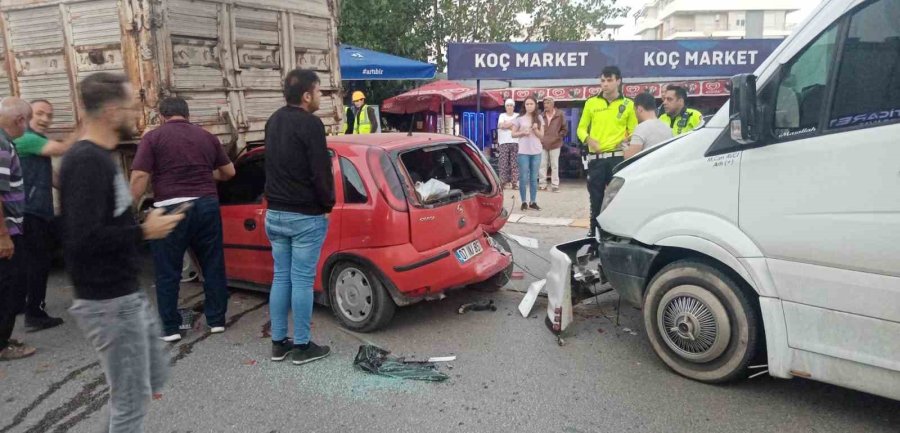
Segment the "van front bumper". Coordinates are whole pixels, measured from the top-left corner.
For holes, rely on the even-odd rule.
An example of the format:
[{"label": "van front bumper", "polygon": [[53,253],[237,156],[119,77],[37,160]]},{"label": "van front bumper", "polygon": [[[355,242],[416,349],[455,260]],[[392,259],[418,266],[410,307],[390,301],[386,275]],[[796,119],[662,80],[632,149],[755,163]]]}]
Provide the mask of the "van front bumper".
[{"label": "van front bumper", "polygon": [[614,238],[609,238],[600,240],[599,251],[603,272],[613,288],[618,292],[623,300],[639,308],[642,306],[643,294],[648,281],[650,268],[659,251],[636,244],[628,240],[622,240]]}]

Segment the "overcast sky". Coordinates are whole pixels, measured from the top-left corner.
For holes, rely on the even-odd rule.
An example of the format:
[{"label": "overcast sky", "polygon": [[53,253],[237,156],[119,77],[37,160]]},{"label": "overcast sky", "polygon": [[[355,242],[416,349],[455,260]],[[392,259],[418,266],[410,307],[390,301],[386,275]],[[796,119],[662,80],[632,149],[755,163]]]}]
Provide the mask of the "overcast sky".
[{"label": "overcast sky", "polygon": [[[619,31],[616,39],[623,40],[634,39],[634,20],[632,14],[649,0],[617,0],[616,4],[622,6],[627,6],[631,7],[628,17],[622,21],[624,25]],[[812,10],[821,3],[821,0],[796,0],[803,5],[802,9],[794,13],[788,15],[788,23],[798,23],[804,19]],[[720,1],[728,1],[726,0],[717,0]]]}]

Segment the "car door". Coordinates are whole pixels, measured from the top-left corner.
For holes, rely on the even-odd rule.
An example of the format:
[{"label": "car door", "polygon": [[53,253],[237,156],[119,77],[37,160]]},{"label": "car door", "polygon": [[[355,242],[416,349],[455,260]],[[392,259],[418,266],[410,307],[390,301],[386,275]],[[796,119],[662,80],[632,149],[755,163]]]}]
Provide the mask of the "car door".
[{"label": "car door", "polygon": [[900,370],[900,291],[900,83],[900,2],[888,0],[863,2],[797,54],[760,90],[760,102],[772,105],[773,138],[758,148],[744,150],[741,163],[739,224],[758,245],[763,252],[784,309],[789,345],[793,348],[893,370]]},{"label": "car door", "polygon": [[336,202],[341,202],[336,205],[342,215],[342,220],[347,223],[341,227],[340,238],[340,249],[345,250],[372,247],[371,240],[376,233],[372,233],[376,227],[382,228],[373,224],[374,205],[360,172],[354,163],[346,157],[340,157],[337,166],[340,171],[340,182],[336,179],[336,192],[340,189]]},{"label": "car door", "polygon": [[271,283],[273,263],[270,244],[265,233],[265,205],[263,196],[265,184],[264,153],[260,152],[240,159],[236,165],[236,176],[219,186],[223,234],[223,245],[227,277],[231,284],[249,283],[268,287]]},{"label": "car door", "polygon": [[343,190],[344,187],[341,181],[341,172],[338,160],[337,152],[333,149],[327,149],[332,162],[332,173],[334,181],[335,195],[335,205],[332,211],[328,216],[328,227],[317,267],[317,276],[314,282],[314,289],[320,292],[323,288],[323,278],[322,273],[324,264],[332,254],[341,250],[341,232],[344,218],[342,208],[344,207]]}]

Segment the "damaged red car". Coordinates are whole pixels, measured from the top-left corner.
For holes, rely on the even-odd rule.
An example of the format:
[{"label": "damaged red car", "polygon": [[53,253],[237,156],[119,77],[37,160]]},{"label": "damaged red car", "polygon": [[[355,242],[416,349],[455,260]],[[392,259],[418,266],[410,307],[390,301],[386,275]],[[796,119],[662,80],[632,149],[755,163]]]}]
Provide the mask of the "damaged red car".
[{"label": "damaged red car", "polygon": [[[508,242],[499,232],[508,219],[498,178],[481,152],[470,143],[458,137],[433,134],[370,134],[327,137],[332,158],[336,200],[318,267],[318,275],[314,286],[316,302],[330,306],[340,323],[350,329],[363,332],[376,330],[390,322],[397,306],[406,306],[420,301],[441,299],[448,290],[474,285],[497,290],[508,282],[512,269],[512,255]],[[273,260],[265,229],[265,147],[255,147],[236,159],[236,177],[219,185],[227,277],[231,286],[268,291],[273,277]],[[441,193],[422,197],[422,184],[432,180],[443,187]]]}]

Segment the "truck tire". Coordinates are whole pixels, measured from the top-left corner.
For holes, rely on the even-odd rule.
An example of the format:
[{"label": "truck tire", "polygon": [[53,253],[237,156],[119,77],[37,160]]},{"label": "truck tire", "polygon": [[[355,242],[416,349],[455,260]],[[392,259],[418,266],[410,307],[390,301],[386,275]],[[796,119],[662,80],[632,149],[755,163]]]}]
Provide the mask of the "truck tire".
[{"label": "truck tire", "polygon": [[[472,285],[472,288],[478,291],[487,292],[495,292],[501,290],[510,281],[515,263],[511,262],[506,268],[488,279],[479,283]],[[497,232],[498,233],[490,234],[491,238],[502,251],[512,254],[512,250],[508,241],[501,233]]]},{"label": "truck tire", "polygon": [[338,263],[334,266],[329,279],[328,294],[332,310],[338,320],[345,328],[359,332],[372,332],[385,326],[392,318],[396,309],[396,305],[380,280],[368,267],[359,263],[350,261],[344,261]]},{"label": "truck tire", "polygon": [[709,383],[722,383],[746,377],[749,365],[756,355],[760,341],[760,318],[748,296],[733,279],[712,265],[700,260],[680,260],[666,266],[656,274],[648,286],[643,306],[643,314],[647,335],[653,349],[662,361],[677,373],[694,380]]}]

